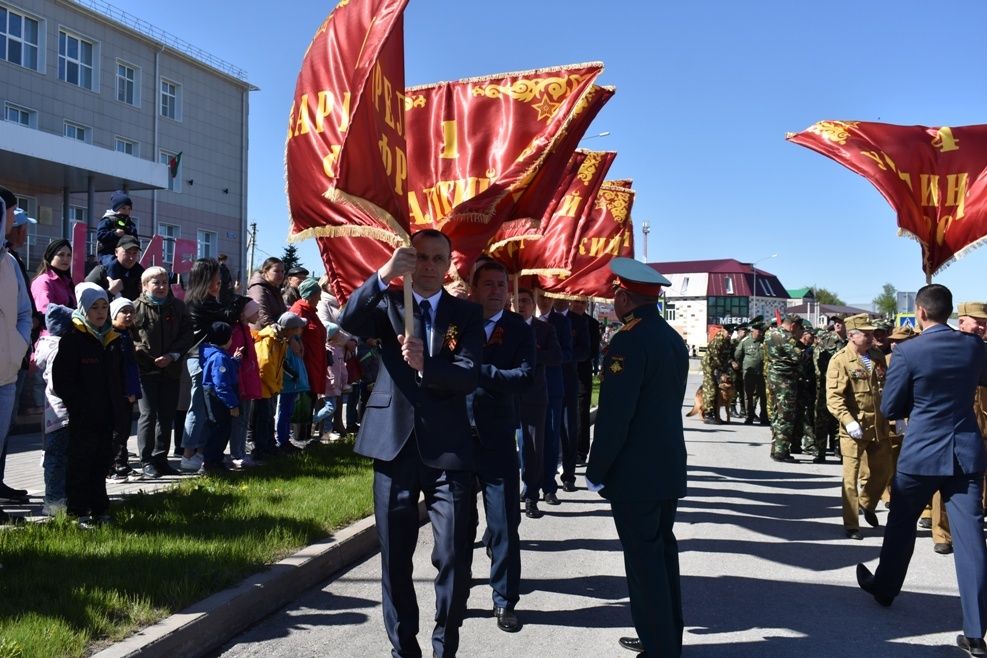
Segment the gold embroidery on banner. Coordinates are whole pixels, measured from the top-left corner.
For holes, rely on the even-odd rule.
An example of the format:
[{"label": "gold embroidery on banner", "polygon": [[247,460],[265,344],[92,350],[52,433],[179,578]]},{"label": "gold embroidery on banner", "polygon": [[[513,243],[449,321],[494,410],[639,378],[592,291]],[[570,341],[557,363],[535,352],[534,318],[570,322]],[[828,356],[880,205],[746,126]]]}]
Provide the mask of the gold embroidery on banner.
[{"label": "gold embroidery on banner", "polygon": [[423,95],[410,95],[404,97],[405,110],[407,111],[416,108],[422,108],[426,106],[426,97]]},{"label": "gold embroidery on banner", "polygon": [[820,121],[807,129],[807,132],[817,134],[829,141],[837,143],[841,145],[845,145],[851,129],[855,128],[860,122],[828,121]]},{"label": "gold embroidery on banner", "polygon": [[556,76],[537,79],[519,79],[507,85],[490,84],[472,87],[472,94],[476,97],[484,96],[488,98],[495,99],[507,96],[515,100],[532,104],[533,109],[538,112],[538,119],[547,121],[553,116],[567,96],[582,83],[586,76],[579,74],[574,74],[561,77]]},{"label": "gold embroidery on banner", "polygon": [[953,137],[951,128],[947,126],[941,126],[936,132],[936,134],[931,143],[932,146],[938,149],[943,153],[959,149],[959,140]]},{"label": "gold embroidery on banner", "polygon": [[602,160],[603,152],[588,152],[583,162],[580,166],[578,171],[577,176],[583,184],[588,186],[592,180]]},{"label": "gold embroidery on banner", "polygon": [[612,215],[615,222],[622,225],[627,219],[629,214],[629,195],[620,191],[612,190],[601,190],[597,195],[595,202],[595,209],[608,209]]}]

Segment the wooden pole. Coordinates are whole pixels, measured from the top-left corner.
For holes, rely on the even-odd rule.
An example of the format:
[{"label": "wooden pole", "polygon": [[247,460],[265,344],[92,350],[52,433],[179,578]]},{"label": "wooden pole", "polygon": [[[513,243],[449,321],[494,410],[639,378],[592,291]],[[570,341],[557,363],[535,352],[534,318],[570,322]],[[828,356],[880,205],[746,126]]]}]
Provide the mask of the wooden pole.
[{"label": "wooden pole", "polygon": [[[415,327],[413,309],[412,280],[412,276],[409,272],[403,278],[404,308],[404,314],[405,336],[415,336]],[[424,340],[426,337],[420,337]]]},{"label": "wooden pole", "polygon": [[513,277],[513,299],[512,303],[514,312],[518,312],[519,296],[519,275],[516,273]]}]

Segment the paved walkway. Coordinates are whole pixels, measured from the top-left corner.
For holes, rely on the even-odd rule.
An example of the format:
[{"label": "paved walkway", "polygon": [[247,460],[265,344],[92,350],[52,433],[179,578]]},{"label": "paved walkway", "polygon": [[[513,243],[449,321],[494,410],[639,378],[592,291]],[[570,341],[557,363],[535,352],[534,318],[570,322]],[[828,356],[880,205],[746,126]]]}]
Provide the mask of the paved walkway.
[{"label": "paved walkway", "polygon": [[[882,532],[866,529],[864,542],[845,540],[840,524],[840,464],[777,464],[768,459],[769,428],[739,425],[715,427],[686,418],[689,459],[689,496],[680,503],[676,532],[679,539],[684,597],[686,655],[711,657],[794,656],[899,656],[903,658],[965,655],[952,646],[961,621],[952,558],[934,555],[928,531],[921,531],[904,592],[890,609],[881,608],[855,585],[854,566],[860,561],[875,565]],[[497,630],[491,612],[490,592],[483,578],[472,590],[462,634],[462,656],[570,657],[630,655],[615,644],[618,637],[632,633],[621,552],[607,502],[584,490],[564,496],[561,507],[543,506],[545,518],[522,521],[522,600],[517,609],[525,628],[514,636]],[[379,556],[374,556],[306,595],[227,645],[222,654],[233,657],[389,656],[380,607]],[[421,529],[415,565],[422,629],[418,636],[428,656],[433,604],[430,528]],[[479,577],[488,560],[479,548],[474,556],[474,571]],[[690,376],[688,409],[699,378]]]}]

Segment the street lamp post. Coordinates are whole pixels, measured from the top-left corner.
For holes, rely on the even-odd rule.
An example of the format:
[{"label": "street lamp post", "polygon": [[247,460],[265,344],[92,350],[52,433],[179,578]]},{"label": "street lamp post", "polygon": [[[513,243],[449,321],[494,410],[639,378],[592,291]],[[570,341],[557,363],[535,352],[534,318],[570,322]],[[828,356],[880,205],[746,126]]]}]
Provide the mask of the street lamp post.
[{"label": "street lamp post", "polygon": [[581,142],[596,138],[608,137],[612,133],[609,131],[604,131],[599,133],[582,138],[580,141]]},{"label": "street lamp post", "polygon": [[650,232],[650,226],[649,222],[645,221],[642,223],[643,243],[643,259],[646,264],[648,261],[648,236]]},{"label": "street lamp post", "polygon": [[750,319],[756,316],[757,284],[757,271],[756,264],[778,257],[777,253],[761,258],[751,264],[753,272],[753,285],[751,305],[748,315],[749,319]]}]

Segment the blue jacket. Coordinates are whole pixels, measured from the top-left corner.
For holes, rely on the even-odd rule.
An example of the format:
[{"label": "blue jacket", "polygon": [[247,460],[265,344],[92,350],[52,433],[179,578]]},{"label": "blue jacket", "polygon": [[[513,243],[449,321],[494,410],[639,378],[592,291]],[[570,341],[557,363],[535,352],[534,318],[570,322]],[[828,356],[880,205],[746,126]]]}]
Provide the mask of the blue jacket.
[{"label": "blue jacket", "polygon": [[558,366],[547,365],[545,373],[549,398],[562,398],[565,394],[564,370],[565,366],[574,366],[573,356],[572,327],[566,316],[554,310],[541,318],[555,329],[557,339],[560,345],[562,354],[561,362]]},{"label": "blue jacket", "polygon": [[205,392],[213,395],[223,402],[228,408],[232,409],[239,406],[238,383],[238,362],[233,359],[221,348],[210,343],[203,343],[200,347],[200,364],[202,368],[202,385]]},{"label": "blue jacket", "polygon": [[914,475],[950,476],[955,472],[954,461],[965,474],[982,473],[987,467],[987,458],[974,412],[974,398],[977,385],[987,385],[987,351],[982,340],[974,335],[957,331],[945,325],[935,325],[917,337],[895,347],[886,379],[881,408],[884,415],[890,420],[909,419],[896,470]]}]

